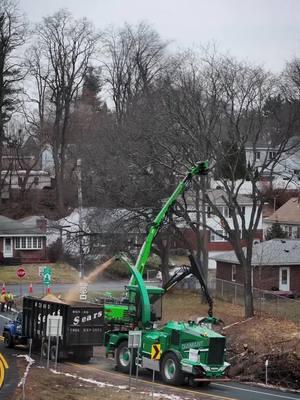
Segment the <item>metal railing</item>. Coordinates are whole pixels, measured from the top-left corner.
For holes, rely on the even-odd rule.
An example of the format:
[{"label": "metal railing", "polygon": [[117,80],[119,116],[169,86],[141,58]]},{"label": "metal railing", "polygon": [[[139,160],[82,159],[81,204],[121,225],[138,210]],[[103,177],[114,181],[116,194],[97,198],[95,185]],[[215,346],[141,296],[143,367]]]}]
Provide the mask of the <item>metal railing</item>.
[{"label": "metal railing", "polygon": [[[277,318],[282,318],[295,321],[300,322],[300,301],[295,299],[291,299],[274,294],[271,292],[253,288],[253,294],[254,308],[257,314],[261,316],[265,314],[268,314]],[[219,279],[212,279],[208,286],[212,289],[214,288],[214,298],[219,298],[237,305],[244,306],[244,286],[240,284]]]}]

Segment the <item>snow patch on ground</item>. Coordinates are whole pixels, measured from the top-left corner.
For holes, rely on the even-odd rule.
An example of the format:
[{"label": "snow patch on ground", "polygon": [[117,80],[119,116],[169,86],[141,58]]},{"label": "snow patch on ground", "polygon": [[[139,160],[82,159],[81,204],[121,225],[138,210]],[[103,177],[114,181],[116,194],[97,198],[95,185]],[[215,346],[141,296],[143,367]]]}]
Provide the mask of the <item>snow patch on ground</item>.
[{"label": "snow patch on ground", "polygon": [[[64,376],[79,380],[84,382],[93,384],[101,388],[105,387],[110,388],[116,388],[122,390],[128,390],[128,386],[126,385],[115,385],[95,380],[95,379],[81,377],[76,374],[73,374],[61,372],[51,369],[50,370],[51,372],[58,375],[64,375]],[[171,400],[182,400],[185,399],[181,396],[170,394],[161,393],[154,392],[153,397],[162,399]],[[147,392],[145,391],[141,392],[136,392],[139,394],[146,395],[150,396],[153,393],[150,391]]]},{"label": "snow patch on ground", "polygon": [[27,355],[18,355],[15,357],[20,358],[24,358],[27,363],[28,363],[26,369],[22,378],[18,384],[18,387],[25,385],[28,374],[32,364],[34,364],[35,361],[30,357]]},{"label": "snow patch on ground", "polygon": [[[181,396],[175,395],[174,394],[158,393],[154,392],[153,395],[153,397],[161,398],[169,400],[183,400],[186,399]],[[148,395],[148,396],[152,394],[151,392],[140,392],[140,394],[144,395]]]},{"label": "snow patch on ground", "polygon": [[75,374],[65,373],[50,369],[51,372],[58,375],[63,375],[70,378],[77,379],[84,382],[94,384],[99,387],[111,387],[121,389],[126,389],[127,387],[128,386],[122,385],[115,385],[108,383],[97,381],[93,379],[89,378],[84,378],[79,376]]}]

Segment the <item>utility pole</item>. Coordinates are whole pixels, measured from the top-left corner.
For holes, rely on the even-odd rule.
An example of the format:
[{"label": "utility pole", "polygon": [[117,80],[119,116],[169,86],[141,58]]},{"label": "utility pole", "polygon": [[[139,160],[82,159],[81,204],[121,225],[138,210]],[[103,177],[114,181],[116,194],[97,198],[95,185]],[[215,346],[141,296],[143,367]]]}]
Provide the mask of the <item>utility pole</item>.
[{"label": "utility pole", "polygon": [[77,159],[77,167],[78,187],[78,198],[79,218],[79,275],[80,279],[83,279],[84,275],[83,253],[82,233],[83,231],[82,221],[83,217],[82,212],[83,205],[82,196],[82,178],[81,163],[81,159]]}]

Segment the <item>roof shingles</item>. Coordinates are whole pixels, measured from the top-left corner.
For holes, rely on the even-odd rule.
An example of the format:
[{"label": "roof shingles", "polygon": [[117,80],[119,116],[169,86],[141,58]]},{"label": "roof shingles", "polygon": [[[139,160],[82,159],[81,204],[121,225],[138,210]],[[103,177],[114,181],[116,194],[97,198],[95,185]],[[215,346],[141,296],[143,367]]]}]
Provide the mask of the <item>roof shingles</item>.
[{"label": "roof shingles", "polygon": [[[253,245],[253,253],[251,265],[253,266],[262,265],[275,265],[277,266],[282,265],[286,266],[291,265],[300,265],[300,240],[276,239],[266,241]],[[219,254],[212,257],[211,258],[217,261],[235,264],[240,264],[236,256],[234,251],[230,251],[225,253]],[[243,248],[244,254],[247,248]]]}]

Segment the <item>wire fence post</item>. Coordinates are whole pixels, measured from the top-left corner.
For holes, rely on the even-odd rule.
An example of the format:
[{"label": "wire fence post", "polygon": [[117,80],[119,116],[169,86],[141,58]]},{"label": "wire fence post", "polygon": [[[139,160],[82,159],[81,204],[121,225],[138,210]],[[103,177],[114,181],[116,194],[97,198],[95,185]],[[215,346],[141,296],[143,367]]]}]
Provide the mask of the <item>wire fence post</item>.
[{"label": "wire fence post", "polygon": [[234,304],[237,304],[237,286],[235,283],[234,288]]}]

